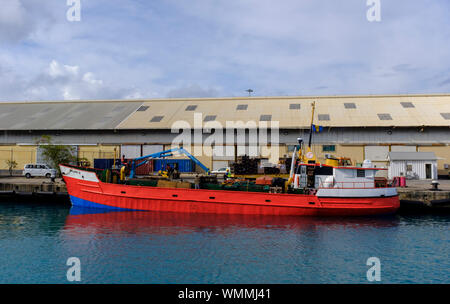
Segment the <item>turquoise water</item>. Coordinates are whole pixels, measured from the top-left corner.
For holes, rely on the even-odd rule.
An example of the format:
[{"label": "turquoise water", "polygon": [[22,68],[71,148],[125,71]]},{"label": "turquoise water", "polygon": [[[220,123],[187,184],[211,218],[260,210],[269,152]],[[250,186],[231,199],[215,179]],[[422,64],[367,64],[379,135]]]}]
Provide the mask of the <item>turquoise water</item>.
[{"label": "turquoise water", "polygon": [[68,258],[76,256],[80,260],[81,283],[323,283],[368,283],[366,273],[370,267],[366,265],[368,257],[378,257],[381,262],[381,283],[450,283],[450,234],[449,230],[450,216],[394,216],[371,218],[334,218],[330,219],[279,217],[199,215],[142,212],[123,212],[95,213],[99,211],[73,209],[66,207],[38,204],[16,204],[0,203],[0,283],[69,283],[66,274],[69,268],[66,264]]}]

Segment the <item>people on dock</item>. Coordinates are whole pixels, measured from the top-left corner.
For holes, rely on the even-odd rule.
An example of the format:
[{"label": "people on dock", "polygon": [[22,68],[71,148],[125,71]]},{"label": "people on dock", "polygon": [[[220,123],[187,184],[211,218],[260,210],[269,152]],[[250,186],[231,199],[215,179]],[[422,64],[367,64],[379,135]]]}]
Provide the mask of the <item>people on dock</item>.
[{"label": "people on dock", "polygon": [[195,189],[200,189],[200,178],[198,172],[195,176],[194,182],[195,186]]}]

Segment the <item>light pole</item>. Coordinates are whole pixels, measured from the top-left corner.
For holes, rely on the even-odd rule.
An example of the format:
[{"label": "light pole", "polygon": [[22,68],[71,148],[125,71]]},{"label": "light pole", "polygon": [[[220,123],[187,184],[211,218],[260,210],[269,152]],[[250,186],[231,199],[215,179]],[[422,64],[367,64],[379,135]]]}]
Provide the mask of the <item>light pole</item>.
[{"label": "light pole", "polygon": [[250,98],[251,94],[251,93],[255,92],[251,89],[247,89],[246,92],[248,92]]}]

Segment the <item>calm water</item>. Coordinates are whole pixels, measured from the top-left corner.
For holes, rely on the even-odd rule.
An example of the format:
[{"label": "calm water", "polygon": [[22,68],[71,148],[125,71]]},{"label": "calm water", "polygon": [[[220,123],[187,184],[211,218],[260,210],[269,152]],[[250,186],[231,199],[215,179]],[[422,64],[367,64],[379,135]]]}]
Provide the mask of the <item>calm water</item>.
[{"label": "calm water", "polygon": [[450,216],[395,216],[372,218],[353,218],[325,219],[171,214],[144,212],[124,212],[96,213],[91,211],[52,206],[0,203],[0,283],[68,283],[66,262],[69,257],[78,257],[81,262],[81,283],[366,283],[367,262],[368,257],[378,257],[381,261],[381,283],[450,283]]}]

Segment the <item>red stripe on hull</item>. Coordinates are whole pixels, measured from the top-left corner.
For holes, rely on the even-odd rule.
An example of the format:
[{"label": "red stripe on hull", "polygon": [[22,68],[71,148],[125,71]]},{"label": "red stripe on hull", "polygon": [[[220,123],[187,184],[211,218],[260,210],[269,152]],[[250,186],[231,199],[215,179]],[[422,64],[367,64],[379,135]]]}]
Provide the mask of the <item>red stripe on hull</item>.
[{"label": "red stripe on hull", "polygon": [[322,216],[346,216],[386,214],[395,212],[400,206],[398,197],[360,198],[322,198],[312,195],[278,194],[234,191],[181,189],[177,188],[162,188],[91,182],[64,176],[69,194],[74,197],[106,206],[133,210],[198,213],[264,215]]}]

